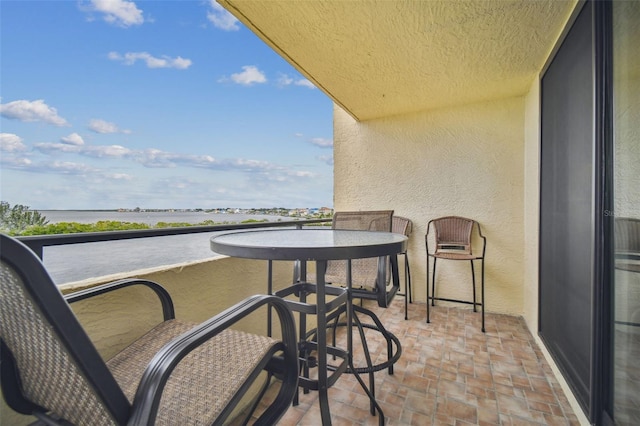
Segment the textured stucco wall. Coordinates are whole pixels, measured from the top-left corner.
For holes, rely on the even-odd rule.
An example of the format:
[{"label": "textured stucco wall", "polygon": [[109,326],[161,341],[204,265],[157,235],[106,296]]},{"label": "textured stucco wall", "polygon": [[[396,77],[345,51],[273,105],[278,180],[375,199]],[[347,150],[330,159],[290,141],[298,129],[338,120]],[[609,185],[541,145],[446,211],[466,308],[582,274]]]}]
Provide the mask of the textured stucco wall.
[{"label": "textured stucco wall", "polygon": [[[426,255],[424,240],[427,222],[436,217],[448,215],[466,216],[478,220],[487,239],[486,284],[486,310],[519,315],[523,313],[523,225],[524,97],[507,99],[369,121],[357,122],[337,106],[334,110],[334,209],[343,210],[394,209],[396,214],[410,218],[414,224],[414,230],[409,242],[409,253],[415,296],[417,300],[425,301]],[[438,266],[439,295],[471,298],[469,266],[467,262],[442,261]]]},{"label": "textured stucco wall", "polygon": [[640,55],[637,54],[640,41],[640,2],[616,2],[614,9],[614,58],[613,76],[614,82],[614,138],[615,142],[614,187],[614,211],[609,214],[621,217],[629,217],[640,218],[640,128],[638,124],[640,120]]},{"label": "textured stucco wall", "polygon": [[525,100],[525,138],[524,161],[524,267],[523,316],[533,334],[537,334],[538,324],[538,317],[539,285],[538,280],[539,250],[539,202],[540,134],[540,80],[536,78]]}]

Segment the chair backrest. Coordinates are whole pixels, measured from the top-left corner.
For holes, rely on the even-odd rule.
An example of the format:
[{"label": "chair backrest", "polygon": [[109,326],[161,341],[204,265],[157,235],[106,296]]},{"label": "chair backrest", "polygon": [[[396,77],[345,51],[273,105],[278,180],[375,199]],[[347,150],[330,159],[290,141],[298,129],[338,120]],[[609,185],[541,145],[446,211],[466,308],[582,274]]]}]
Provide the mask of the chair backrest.
[{"label": "chair backrest", "polygon": [[[352,259],[352,279],[353,297],[359,297],[377,299],[381,307],[385,306],[392,295],[386,295],[386,287],[390,280],[391,276],[388,256],[380,258]],[[392,226],[393,210],[385,210],[381,211],[340,211],[334,213],[332,227],[334,229],[362,230],[386,232],[391,232]],[[346,284],[346,261],[329,261],[326,274],[327,283]]]},{"label": "chair backrest", "polygon": [[615,220],[614,225],[615,251],[621,253],[640,253],[640,219],[635,218],[617,217]]},{"label": "chair backrest", "polygon": [[475,220],[457,216],[446,216],[431,221],[435,231],[435,252],[448,251],[454,251],[458,253],[472,254],[471,235]]},{"label": "chair backrest", "polygon": [[392,219],[392,232],[404,235],[408,237],[412,234],[412,222],[410,219],[403,217],[394,215]]},{"label": "chair backrest", "polygon": [[379,211],[339,211],[334,213],[332,225],[332,229],[364,230],[390,232],[392,229],[392,224],[393,210],[383,210]]},{"label": "chair backrest", "polygon": [[125,396],[60,292],[51,279],[40,260],[23,243],[0,233],[0,336],[2,347],[0,351],[2,370],[0,379],[5,400],[11,408],[23,414],[32,414],[49,411],[76,425],[109,425],[126,423],[131,407]]}]

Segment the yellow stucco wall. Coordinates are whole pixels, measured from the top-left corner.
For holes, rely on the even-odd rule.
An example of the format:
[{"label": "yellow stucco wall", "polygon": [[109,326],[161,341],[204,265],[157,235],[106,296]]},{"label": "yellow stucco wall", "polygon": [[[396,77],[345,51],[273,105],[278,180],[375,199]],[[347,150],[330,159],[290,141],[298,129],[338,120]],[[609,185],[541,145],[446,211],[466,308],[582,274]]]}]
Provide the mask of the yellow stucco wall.
[{"label": "yellow stucco wall", "polygon": [[640,218],[640,175],[638,171],[640,162],[640,128],[638,124],[640,120],[640,57],[637,53],[640,40],[640,27],[638,23],[640,19],[640,2],[617,2],[614,8],[614,33],[613,70],[614,92],[613,96],[614,120],[613,124],[614,132],[614,210],[605,214],[612,216]]},{"label": "yellow stucco wall", "polygon": [[538,304],[539,296],[538,289],[539,203],[540,133],[540,82],[537,78],[532,84],[531,89],[525,99],[525,124],[524,173],[524,259],[523,317],[532,333],[536,334],[538,327]]},{"label": "yellow stucco wall", "polygon": [[[375,120],[357,122],[337,106],[334,110],[334,209],[342,210],[394,209],[396,214],[410,218],[415,224],[409,242],[409,253],[415,298],[425,302],[426,254],[424,240],[427,222],[439,216],[458,215],[473,218],[479,222],[487,239],[486,268],[486,307],[488,311],[519,315],[523,313],[524,203],[524,96]],[[438,264],[439,295],[471,298],[469,265],[465,262],[442,262]]]}]

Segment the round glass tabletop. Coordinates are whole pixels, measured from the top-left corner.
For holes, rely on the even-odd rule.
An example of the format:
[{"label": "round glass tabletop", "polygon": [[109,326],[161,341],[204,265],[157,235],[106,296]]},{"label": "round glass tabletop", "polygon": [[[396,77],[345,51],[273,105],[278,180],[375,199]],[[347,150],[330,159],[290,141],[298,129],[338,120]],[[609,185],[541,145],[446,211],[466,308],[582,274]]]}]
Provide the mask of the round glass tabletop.
[{"label": "round glass tabletop", "polygon": [[407,237],[401,234],[386,232],[322,229],[278,229],[272,230],[237,232],[228,233],[212,237],[210,241],[211,249],[217,253],[236,257],[260,259],[281,260],[332,260],[365,258],[397,254],[406,250]]}]

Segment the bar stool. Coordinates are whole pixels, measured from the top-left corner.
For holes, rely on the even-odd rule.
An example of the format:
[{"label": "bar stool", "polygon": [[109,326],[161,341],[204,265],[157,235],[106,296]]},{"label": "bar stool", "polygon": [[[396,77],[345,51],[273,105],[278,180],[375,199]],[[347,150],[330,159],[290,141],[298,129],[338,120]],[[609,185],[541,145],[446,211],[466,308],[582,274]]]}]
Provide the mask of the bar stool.
[{"label": "bar stool", "polygon": [[[474,220],[457,216],[447,216],[428,221],[427,232],[425,236],[425,242],[427,254],[427,323],[430,323],[430,315],[429,300],[434,307],[436,300],[441,300],[460,303],[472,304],[475,313],[477,311],[477,306],[481,306],[482,314],[482,323],[481,330],[485,333],[484,264],[486,239],[482,234],[479,223]],[[469,261],[471,266],[473,293],[473,301],[436,297],[435,290],[436,263],[437,259],[460,260]],[[477,303],[475,281],[474,260],[481,260],[481,302]],[[482,240],[482,254],[473,254],[472,249],[472,233],[474,225],[477,227],[478,235]],[[429,257],[433,257],[432,296],[429,295]],[[429,252],[429,235],[433,225],[435,236],[435,252]]]}]

